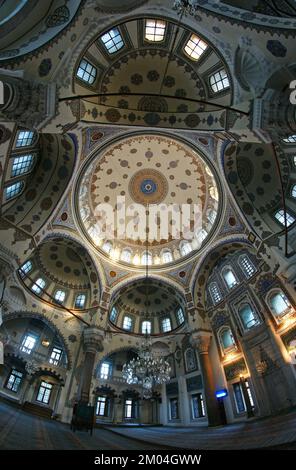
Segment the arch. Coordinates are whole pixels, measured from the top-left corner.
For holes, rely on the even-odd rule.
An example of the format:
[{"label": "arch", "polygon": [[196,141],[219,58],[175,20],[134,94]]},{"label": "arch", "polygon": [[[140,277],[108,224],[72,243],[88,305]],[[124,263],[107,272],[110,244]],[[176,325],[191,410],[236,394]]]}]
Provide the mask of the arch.
[{"label": "arch", "polygon": [[280,321],[285,315],[293,310],[293,307],[288,296],[286,294],[280,287],[275,287],[268,292],[266,296],[266,302],[269,309],[277,321]]},{"label": "arch", "polygon": [[206,290],[203,289],[203,296],[201,292],[197,295],[198,288],[200,291],[205,287],[213,268],[219,259],[227,254],[237,251],[240,249],[255,251],[254,247],[245,235],[240,236],[234,235],[226,239],[219,240],[212,245],[199,259],[192,274],[189,287],[193,297],[195,305],[201,308],[205,308],[205,296]]},{"label": "arch", "polygon": [[[115,285],[113,290],[111,294],[110,303],[111,308],[115,303],[121,293],[127,288],[134,283],[138,281],[146,280],[146,277],[144,273],[140,273],[137,275],[135,275],[131,278],[125,279],[119,282]],[[184,307],[186,303],[185,300],[185,292],[184,287],[173,279],[165,278],[155,273],[149,275],[149,280],[156,281],[173,288],[176,290],[181,298],[184,299]]]},{"label": "arch", "polygon": [[92,252],[86,245],[82,245],[82,240],[78,235],[74,233],[69,233],[68,229],[63,229],[59,227],[59,229],[53,229],[52,233],[47,233],[42,237],[40,237],[40,242],[38,246],[45,241],[50,240],[53,238],[62,238],[72,241],[78,245],[83,247],[86,251],[95,270],[98,278],[100,295],[103,291],[103,280],[106,281],[105,271],[102,268],[100,260],[97,259]]},{"label": "arch", "polygon": [[242,326],[244,331],[247,331],[252,328],[255,327],[260,324],[262,320],[261,319],[258,312],[250,302],[245,300],[239,304],[237,308],[237,314],[239,321]]},{"label": "arch", "polygon": [[231,265],[227,265],[222,268],[221,273],[223,279],[226,285],[229,290],[236,286],[238,283],[239,282],[235,273]]},{"label": "arch", "polygon": [[119,347],[111,350],[105,353],[98,361],[96,366],[95,367],[94,374],[97,378],[99,375],[101,364],[107,360],[109,356],[110,356],[117,353],[131,351],[136,354],[137,354],[138,346],[134,345],[136,346],[128,345],[130,346]]},{"label": "arch", "polygon": [[3,322],[2,327],[8,322],[19,319],[28,318],[37,319],[41,321],[47,325],[50,329],[54,331],[57,337],[63,346],[66,353],[67,359],[67,369],[70,370],[72,366],[72,356],[69,344],[67,339],[54,322],[50,320],[42,314],[30,311],[19,311],[15,312],[7,313],[3,315]]},{"label": "arch", "polygon": [[[287,157],[284,148],[277,147],[275,156],[273,145],[269,144],[247,143],[238,143],[228,142],[222,148],[222,163],[224,174],[230,190],[244,218],[257,236],[264,240],[270,237],[274,234],[281,234],[285,228],[276,221],[274,215],[278,210],[282,209],[284,195],[282,190],[281,181],[287,189],[290,185],[290,168],[287,164]],[[279,175],[278,164],[279,164],[281,176]],[[285,193],[290,191],[286,189]]]},{"label": "arch", "polygon": [[184,351],[184,355],[185,369],[187,373],[198,369],[198,363],[196,355],[196,353],[193,347],[189,347]]},{"label": "arch", "polygon": [[[19,228],[31,237],[37,234],[55,210],[62,198],[71,181],[76,163],[77,147],[75,137],[70,135],[46,134],[39,135],[39,139],[35,151],[39,153],[31,173],[21,177],[26,181],[23,191],[8,204],[3,207],[3,218],[9,223],[13,223],[14,227]],[[5,179],[9,179],[7,175]]]},{"label": "arch", "polygon": [[52,367],[46,367],[43,365],[39,367],[38,368],[32,375],[32,380],[35,380],[33,379],[42,375],[49,376],[55,378],[63,387],[65,384],[65,376],[63,376],[60,372],[56,370]]},{"label": "arch", "polygon": [[[41,53],[45,46],[48,50],[48,45],[59,40],[66,30],[72,26],[80,12],[82,4],[81,0],[76,0],[69,2],[67,6],[62,6],[56,1],[51,1],[45,0],[43,9],[40,12],[39,2],[35,0],[28,2],[24,2],[22,8],[15,8],[14,14],[11,14],[4,23],[5,26],[0,38],[2,42],[6,34],[5,46],[0,56],[0,61],[6,62],[13,60],[16,62],[23,60],[23,56],[28,57]],[[18,28],[22,25],[22,34],[12,35]],[[45,18],[43,12],[47,12]],[[24,36],[28,38],[25,41]]]},{"label": "arch", "polygon": [[232,330],[230,326],[228,325],[223,325],[217,332],[217,334],[220,346],[222,350],[223,354],[227,354],[228,352],[232,351],[237,348],[236,342],[233,336]]},{"label": "arch", "polygon": [[[26,275],[20,275],[19,280],[32,292],[32,284],[37,278],[41,277],[45,279],[46,283],[44,290],[54,297],[56,290],[63,289],[66,293],[65,301],[62,305],[75,310],[75,304],[74,297],[79,293],[84,293],[87,295],[86,304],[81,310],[88,311],[98,306],[102,293],[102,288],[100,276],[96,266],[97,264],[92,257],[86,247],[81,244],[81,242],[70,236],[58,236],[56,232],[44,237],[28,259],[33,263],[33,269]],[[59,304],[54,299],[41,292],[40,295],[44,300],[55,305],[56,308]],[[57,252],[63,255],[63,261],[68,260],[69,266],[64,266],[60,259],[56,262],[50,259],[54,257],[58,259]],[[67,273],[62,270],[68,269]],[[53,254],[50,250],[55,250]]]}]

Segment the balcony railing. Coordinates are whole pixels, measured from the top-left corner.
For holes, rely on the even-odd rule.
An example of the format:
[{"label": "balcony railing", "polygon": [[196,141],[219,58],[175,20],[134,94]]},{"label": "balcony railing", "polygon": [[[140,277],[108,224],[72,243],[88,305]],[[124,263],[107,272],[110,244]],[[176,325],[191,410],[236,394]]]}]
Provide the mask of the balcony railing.
[{"label": "balcony railing", "polygon": [[[28,348],[25,348],[16,341],[11,339],[10,338],[9,344],[7,347],[7,352],[13,353],[24,358],[26,360],[34,360],[39,365],[43,365],[44,367],[48,366],[52,367],[58,371],[59,370],[64,372],[67,368],[66,364],[61,362],[56,365],[50,362],[50,357],[46,354],[41,353],[33,349],[29,350]],[[23,349],[28,349],[28,352],[27,352]]]}]

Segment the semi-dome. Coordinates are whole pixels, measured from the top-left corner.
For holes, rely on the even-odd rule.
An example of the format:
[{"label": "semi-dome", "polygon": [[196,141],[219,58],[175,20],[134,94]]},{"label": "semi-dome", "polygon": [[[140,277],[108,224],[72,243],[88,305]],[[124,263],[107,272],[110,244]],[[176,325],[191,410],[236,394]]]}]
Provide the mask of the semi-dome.
[{"label": "semi-dome", "polygon": [[113,300],[111,309],[109,313],[109,321],[111,325],[130,333],[156,335],[168,333],[185,325],[186,320],[185,305],[183,296],[176,289],[165,283],[154,279],[144,279],[132,283],[118,291]]},{"label": "semi-dome", "polygon": [[90,308],[98,303],[99,289],[96,269],[87,251],[84,247],[72,240],[55,237],[43,242],[21,266],[19,270],[19,274],[22,281],[32,293],[39,296],[44,300],[57,306],[65,306],[71,309],[85,310]]}]

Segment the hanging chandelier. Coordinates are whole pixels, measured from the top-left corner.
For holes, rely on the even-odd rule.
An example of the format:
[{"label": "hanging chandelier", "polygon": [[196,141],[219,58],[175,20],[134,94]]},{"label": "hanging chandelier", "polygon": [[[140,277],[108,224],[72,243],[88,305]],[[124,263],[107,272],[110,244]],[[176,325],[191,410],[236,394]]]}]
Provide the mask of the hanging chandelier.
[{"label": "hanging chandelier", "polygon": [[182,16],[187,16],[187,14],[191,15],[195,15],[194,14],[198,8],[198,7],[195,0],[174,0],[173,10],[177,11],[178,14]]},{"label": "hanging chandelier", "polygon": [[[137,385],[142,386],[142,392],[143,398],[150,398],[153,394],[153,387],[168,382],[170,379],[171,368],[169,363],[161,353],[160,355],[154,347],[154,350],[150,332],[146,331],[144,340],[137,352],[137,357],[132,359],[123,365],[122,374],[123,379],[130,385]],[[149,270],[148,255],[146,261],[145,272],[146,300],[144,304],[148,307],[145,313],[145,317],[148,321],[151,315],[148,308],[149,302]],[[149,228],[148,224],[149,210],[147,204],[146,211],[146,253],[148,254],[149,242]]]},{"label": "hanging chandelier", "polygon": [[169,362],[155,353],[153,350],[152,342],[150,337],[146,335],[145,339],[138,351],[138,355],[123,366],[122,375],[126,382],[131,385],[138,385],[142,386],[144,398],[150,398],[153,393],[153,387],[159,385],[169,382],[171,369]]}]

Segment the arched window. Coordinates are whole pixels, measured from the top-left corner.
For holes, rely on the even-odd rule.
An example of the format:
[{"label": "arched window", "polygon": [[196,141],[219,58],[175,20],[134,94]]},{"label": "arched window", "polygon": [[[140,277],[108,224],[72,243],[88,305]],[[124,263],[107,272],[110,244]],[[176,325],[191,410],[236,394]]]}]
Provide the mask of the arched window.
[{"label": "arched window", "polygon": [[110,362],[105,361],[103,362],[102,363],[100,369],[100,378],[104,380],[107,380],[111,375],[111,373],[112,367]]},{"label": "arched window", "polygon": [[229,267],[223,269],[222,274],[228,288],[230,289],[234,287],[238,284],[238,282],[234,274],[233,270]]},{"label": "arched window", "polygon": [[177,324],[180,325],[185,321],[185,318],[183,310],[181,307],[177,310],[176,314]]},{"label": "arched window", "polygon": [[103,250],[108,254],[110,254],[113,246],[111,242],[108,241],[104,243],[102,247]]},{"label": "arched window", "polygon": [[191,348],[188,348],[185,352],[185,361],[186,371],[189,372],[197,369],[197,363],[195,351]]},{"label": "arched window", "polygon": [[295,183],[292,187],[291,192],[291,196],[294,198],[296,198],[296,185]]},{"label": "arched window", "polygon": [[161,320],[161,329],[163,333],[164,333],[168,332],[172,330],[171,321],[172,320],[168,317],[166,317]]},{"label": "arched window", "polygon": [[141,257],[141,263],[146,266],[152,264],[152,257],[151,253],[147,252],[144,252]]},{"label": "arched window", "polygon": [[[80,215],[83,222],[84,222],[88,219],[90,212],[89,208],[83,207],[80,210]],[[88,230],[88,232],[92,238],[92,236],[91,229],[94,227],[90,227]]]},{"label": "arched window", "polygon": [[123,329],[128,330],[126,331],[131,331],[132,329],[133,322],[131,317],[129,316],[124,316],[123,323]]},{"label": "arched window", "polygon": [[36,293],[36,294],[40,294],[45,287],[46,283],[44,279],[40,278],[38,278],[34,284],[32,286],[32,291]]},{"label": "arched window", "polygon": [[186,241],[182,241],[180,244],[180,252],[182,256],[186,256],[188,254],[192,251],[192,247],[190,242]]},{"label": "arched window", "polygon": [[110,321],[114,323],[115,321],[116,323],[118,313],[116,307],[113,307],[110,313],[109,317]]},{"label": "arched window", "polygon": [[221,329],[219,333],[219,337],[220,343],[224,352],[226,353],[236,348],[236,344],[234,339],[232,333],[231,329],[229,327],[225,327]]},{"label": "arched window", "polygon": [[128,249],[123,249],[122,253],[121,254],[121,260],[128,263],[131,261],[132,254],[130,250]]},{"label": "arched window", "polygon": [[33,163],[34,159],[32,154],[27,154],[29,155],[22,155],[14,158],[12,166],[11,177],[15,177],[29,172],[33,166]]},{"label": "arched window", "polygon": [[141,327],[142,334],[149,334],[147,335],[151,334],[151,330],[152,324],[151,326],[151,321],[143,321]]},{"label": "arched window", "polygon": [[26,275],[32,270],[33,266],[31,261],[29,260],[23,264],[19,269],[19,272],[22,277]]},{"label": "arched window", "polygon": [[196,239],[198,243],[199,244],[201,245],[202,243],[206,238],[208,234],[208,233],[205,229],[201,229],[200,231],[195,234]]},{"label": "arched window", "polygon": [[78,294],[75,299],[75,308],[82,309],[84,308],[86,301],[86,294]]},{"label": "arched window", "polygon": [[97,71],[96,67],[91,64],[91,63],[84,59],[82,59],[80,63],[76,74],[78,78],[85,82],[89,84],[93,84],[96,78],[97,72]]},{"label": "arched window", "polygon": [[100,232],[98,227],[97,225],[93,225],[88,228],[88,233],[90,236],[92,240],[96,245],[100,244],[101,240],[100,236]]},{"label": "arched window", "polygon": [[241,256],[240,256],[238,261],[241,268],[244,274],[247,278],[249,278],[253,275],[256,270],[253,264],[247,255],[243,255]]},{"label": "arched window", "polygon": [[55,301],[59,304],[62,304],[64,302],[66,295],[65,291],[61,290],[57,290],[55,293],[54,297]]},{"label": "arched window", "polygon": [[247,330],[252,328],[258,325],[260,322],[258,315],[251,306],[251,305],[247,303],[241,306],[238,312],[238,314],[245,330]]},{"label": "arched window", "polygon": [[109,54],[111,54],[115,53],[121,49],[124,45],[124,42],[119,30],[116,26],[101,36],[100,38],[106,49]]},{"label": "arched window", "polygon": [[219,195],[218,190],[216,186],[211,186],[209,189],[210,196],[215,200],[218,201],[219,199]]},{"label": "arched window", "polygon": [[15,183],[5,187],[5,199],[8,200],[9,200],[20,194],[24,186],[24,182],[23,181],[19,181]]},{"label": "arched window", "polygon": [[275,213],[275,217],[281,225],[289,227],[291,224],[295,222],[295,218],[290,214],[286,211],[286,224],[285,221],[285,212],[282,208]]},{"label": "arched window", "polygon": [[282,139],[284,143],[296,143],[296,134],[294,134]]},{"label": "arched window", "polygon": [[145,23],[145,40],[153,42],[160,42],[164,39],[166,27],[166,23],[164,20],[156,19],[147,19]]},{"label": "arched window", "polygon": [[288,299],[281,289],[280,291],[276,292],[269,296],[269,298],[268,303],[272,312],[276,317],[280,317],[283,316],[289,312],[290,312],[292,307]]},{"label": "arched window", "polygon": [[212,209],[210,209],[207,213],[207,217],[209,222],[212,224],[214,224],[215,220],[216,220],[217,212],[216,210]]},{"label": "arched window", "polygon": [[133,256],[133,264],[138,265],[139,265],[141,260],[139,255],[138,254],[135,254],[134,258]]},{"label": "arched window", "polygon": [[98,416],[108,417],[110,413],[111,403],[111,397],[107,396],[102,396],[102,395],[97,397],[96,414]]},{"label": "arched window", "polygon": [[209,81],[210,79],[210,85],[213,92],[216,93],[220,92],[225,89],[229,88],[230,84],[229,83],[229,79],[225,69],[221,69],[221,70],[211,75]]},{"label": "arched window", "polygon": [[173,261],[173,257],[171,251],[169,250],[164,250],[162,254],[162,259],[163,263],[168,263],[172,261]]},{"label": "arched window", "polygon": [[222,299],[223,298],[219,287],[217,283],[215,282],[211,282],[209,286],[209,292],[213,302],[215,304],[219,303]]},{"label": "arched window", "polygon": [[20,147],[31,146],[35,137],[35,133],[32,131],[22,130],[18,131],[18,132],[15,146],[18,148]]},{"label": "arched window", "polygon": [[195,34],[192,34],[186,44],[184,48],[185,53],[189,56],[192,60],[197,61],[205,51],[207,48],[207,44]]}]

